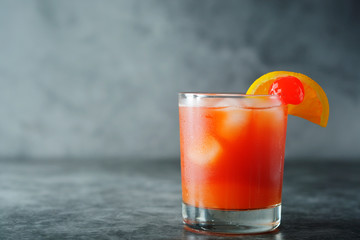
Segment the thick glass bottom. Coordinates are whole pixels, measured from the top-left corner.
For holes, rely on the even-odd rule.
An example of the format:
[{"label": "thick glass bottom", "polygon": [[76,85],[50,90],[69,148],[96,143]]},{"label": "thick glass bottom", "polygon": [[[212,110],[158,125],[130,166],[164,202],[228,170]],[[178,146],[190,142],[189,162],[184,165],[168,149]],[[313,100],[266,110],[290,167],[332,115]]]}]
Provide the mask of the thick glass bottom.
[{"label": "thick glass bottom", "polygon": [[248,210],[224,210],[208,209],[195,207],[182,203],[182,213],[184,224],[193,229],[201,232],[201,231],[225,234],[249,234],[269,232],[275,230],[280,225],[281,215],[281,204],[273,206],[269,208]]}]

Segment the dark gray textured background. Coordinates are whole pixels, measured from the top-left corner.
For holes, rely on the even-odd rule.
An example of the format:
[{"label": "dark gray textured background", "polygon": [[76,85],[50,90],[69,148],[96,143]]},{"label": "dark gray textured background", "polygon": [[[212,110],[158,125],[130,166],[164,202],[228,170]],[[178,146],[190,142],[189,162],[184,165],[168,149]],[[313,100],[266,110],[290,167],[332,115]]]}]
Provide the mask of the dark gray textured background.
[{"label": "dark gray textured background", "polygon": [[359,125],[360,109],[360,43],[360,1],[249,1],[197,1],[135,0],[122,1],[68,0],[63,1],[47,0],[0,0],[0,156],[13,157],[58,158],[121,157],[150,158],[175,157],[179,156],[177,101],[177,91],[234,91],[245,92],[251,83],[262,74],[275,70],[285,70],[301,72],[312,77],[326,90],[330,103],[330,117],[328,127],[324,129],[302,119],[290,116],[288,125],[287,158],[360,158],[360,129]]}]

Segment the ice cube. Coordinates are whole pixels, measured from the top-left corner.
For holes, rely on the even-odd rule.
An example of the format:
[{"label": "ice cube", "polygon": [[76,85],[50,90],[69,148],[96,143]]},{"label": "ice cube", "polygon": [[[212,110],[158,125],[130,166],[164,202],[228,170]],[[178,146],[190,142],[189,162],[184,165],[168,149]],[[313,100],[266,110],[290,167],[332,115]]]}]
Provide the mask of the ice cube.
[{"label": "ice cube", "polygon": [[284,138],[286,133],[286,119],[287,117],[286,110],[287,109],[282,106],[278,107],[275,107],[263,109],[254,110],[254,129],[256,129],[257,134],[265,135],[269,135],[271,136],[273,140],[280,139]]},{"label": "ice cube", "polygon": [[251,120],[253,110],[244,108],[228,108],[223,110],[224,112],[223,116],[222,121],[220,121],[217,131],[217,132],[221,137],[231,141],[240,136],[245,130]]},{"label": "ice cube", "polygon": [[204,164],[208,164],[214,161],[218,158],[222,151],[222,148],[220,144],[214,137],[210,135],[206,135],[199,138],[194,138],[190,140],[191,142],[188,149],[187,150],[187,155],[190,160],[200,165]]},{"label": "ice cube", "polygon": [[267,109],[259,110],[258,114],[258,118],[260,119],[264,119],[261,121],[264,121],[265,118],[268,124],[284,126],[284,124],[286,120],[286,113],[284,107],[278,106],[280,107],[272,107]]},{"label": "ice cube", "polygon": [[235,98],[223,98],[221,99],[212,106],[215,107],[235,107],[235,106],[239,107],[239,99]]},{"label": "ice cube", "polygon": [[179,106],[198,107],[213,107],[217,105],[218,105],[218,103],[222,101],[221,99],[217,98],[198,97],[188,97],[190,98],[186,98],[180,99]]},{"label": "ice cube", "polygon": [[224,98],[214,104],[215,107],[227,107],[246,108],[267,108],[281,105],[281,100],[278,98],[274,97],[274,98],[266,96],[257,96],[255,97],[251,97],[231,98]]},{"label": "ice cube", "polygon": [[206,107],[218,108],[229,107],[234,107],[239,105],[239,103],[238,99],[234,98],[221,98],[213,97],[215,98],[210,97],[208,98],[202,98],[199,103],[199,106]]},{"label": "ice cube", "polygon": [[275,97],[263,96],[258,96],[254,97],[249,97],[241,99],[240,103],[238,104],[245,108],[268,108],[281,105],[281,101],[280,98],[273,96]]}]

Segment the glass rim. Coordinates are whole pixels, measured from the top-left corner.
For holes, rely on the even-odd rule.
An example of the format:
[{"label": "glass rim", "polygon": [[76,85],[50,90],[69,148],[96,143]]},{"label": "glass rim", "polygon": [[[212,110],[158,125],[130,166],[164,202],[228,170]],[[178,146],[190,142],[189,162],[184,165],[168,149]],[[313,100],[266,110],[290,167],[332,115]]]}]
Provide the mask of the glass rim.
[{"label": "glass rim", "polygon": [[[210,107],[214,107],[215,105],[219,107],[230,107],[243,108],[260,109],[277,107],[286,105],[282,100],[280,96],[276,95],[249,95],[241,93],[223,92],[179,92],[178,94],[179,106],[198,107],[206,106]],[[221,103],[209,102],[207,104],[207,101],[213,99],[217,99],[221,101],[226,99],[233,100],[230,102],[219,102]]]},{"label": "glass rim", "polygon": [[266,98],[275,98],[280,99],[280,96],[276,95],[262,94],[249,94],[234,92],[180,92],[179,91],[178,96],[192,97],[209,98],[242,98],[246,97],[253,98],[259,97]]}]

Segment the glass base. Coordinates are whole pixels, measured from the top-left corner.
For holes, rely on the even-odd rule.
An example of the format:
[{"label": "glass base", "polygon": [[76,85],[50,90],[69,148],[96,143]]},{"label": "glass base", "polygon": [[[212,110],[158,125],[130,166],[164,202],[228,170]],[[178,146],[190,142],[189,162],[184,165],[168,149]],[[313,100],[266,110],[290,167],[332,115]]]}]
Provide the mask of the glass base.
[{"label": "glass base", "polygon": [[184,224],[189,227],[195,230],[200,231],[210,232],[224,234],[249,234],[269,232],[275,230],[280,225],[281,215],[281,204],[273,206],[269,208],[249,210],[224,210],[208,209],[195,207],[182,203],[182,213]]}]

